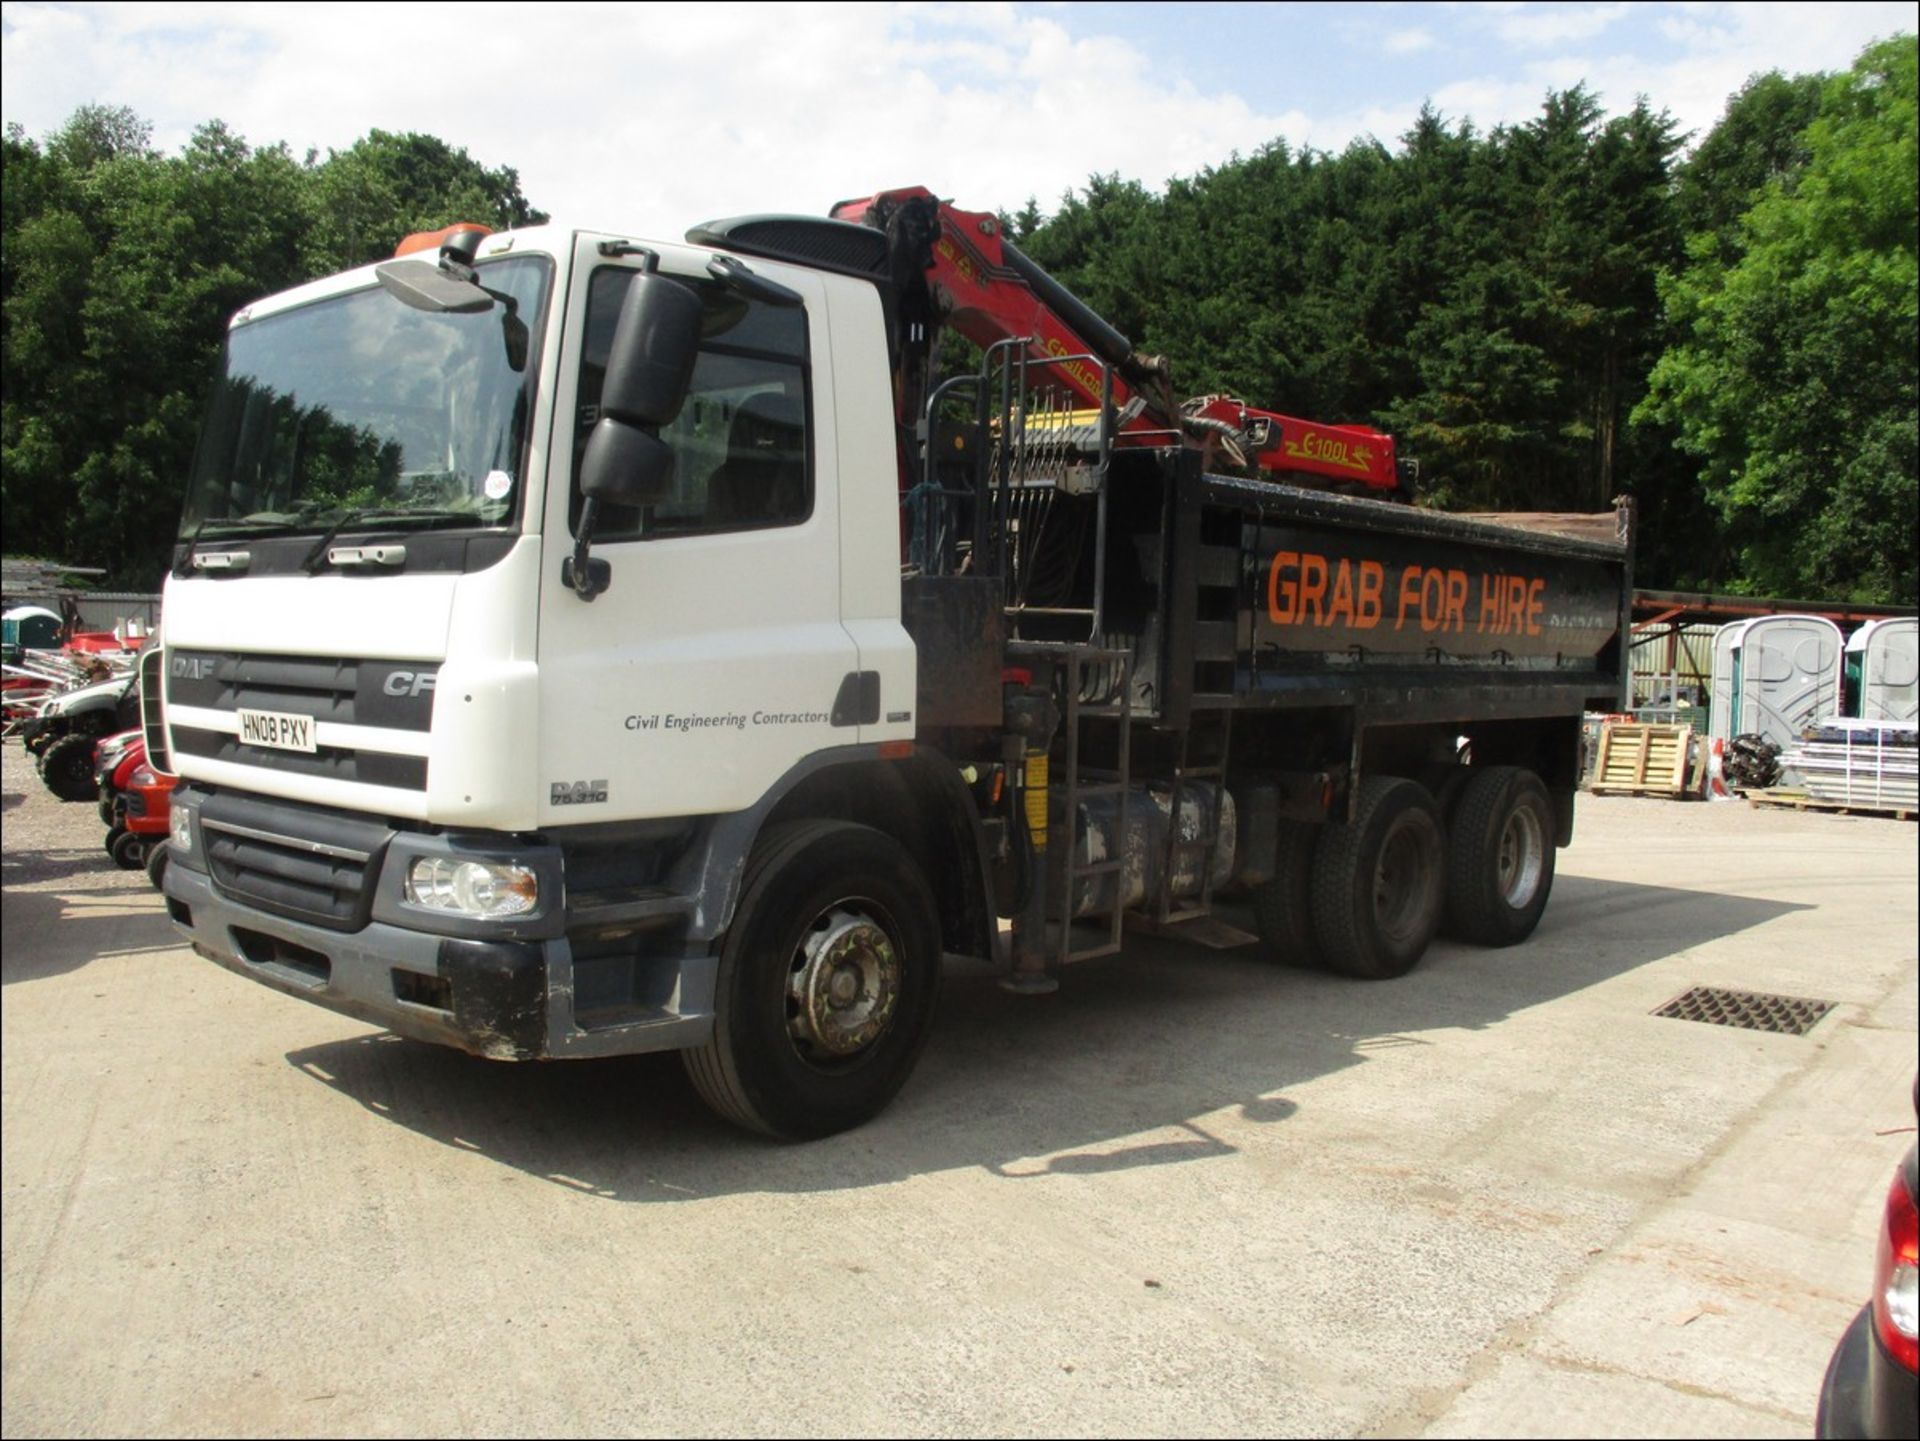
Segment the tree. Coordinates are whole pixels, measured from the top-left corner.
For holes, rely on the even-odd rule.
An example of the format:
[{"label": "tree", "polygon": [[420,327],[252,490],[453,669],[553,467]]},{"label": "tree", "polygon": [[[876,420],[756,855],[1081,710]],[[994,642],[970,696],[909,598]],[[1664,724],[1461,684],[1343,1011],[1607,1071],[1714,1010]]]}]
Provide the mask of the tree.
[{"label": "tree", "polygon": [[1701,230],[1688,241],[1691,267],[1668,278],[1660,292],[1679,339],[1659,360],[1636,419],[1671,424],[1683,449],[1698,459],[1700,481],[1724,523],[1741,568],[1736,584],[1753,591],[1912,604],[1916,597],[1915,533],[1920,401],[1920,222],[1916,222],[1916,44],[1905,37],[1877,44],[1822,87],[1817,115],[1804,133],[1805,166],[1766,182],[1728,247],[1720,231]]},{"label": "tree", "polygon": [[1804,168],[1808,159],[1805,132],[1818,113],[1825,76],[1813,74],[1787,77],[1776,71],[1753,77],[1729,100],[1724,115],[1679,171],[1675,198],[1680,223],[1688,236],[1710,231],[1726,249],[1738,241],[1740,221],[1767,184],[1786,182]]},{"label": "tree", "polygon": [[550,217],[534,208],[521,193],[517,172],[508,166],[490,170],[436,137],[417,133],[395,134],[375,129],[344,151],[334,152],[311,170],[311,232],[305,259],[311,274],[325,274],[386,258],[406,233],[439,229],[455,222],[474,221],[500,230],[543,223]]},{"label": "tree", "polygon": [[296,162],[283,144],[254,148],[218,120],[203,125],[177,157],[153,152],[148,124],[123,107],[87,106],[39,146],[14,125],[5,130],[0,287],[5,339],[0,365],[0,517],[9,550],[106,567],[110,585],[157,586],[174,533],[206,391],[231,315],[249,300],[355,264],[386,257],[404,234],[467,219],[502,227],[540,222],[511,168],[489,169],[431,136],[374,133],[324,162]]}]

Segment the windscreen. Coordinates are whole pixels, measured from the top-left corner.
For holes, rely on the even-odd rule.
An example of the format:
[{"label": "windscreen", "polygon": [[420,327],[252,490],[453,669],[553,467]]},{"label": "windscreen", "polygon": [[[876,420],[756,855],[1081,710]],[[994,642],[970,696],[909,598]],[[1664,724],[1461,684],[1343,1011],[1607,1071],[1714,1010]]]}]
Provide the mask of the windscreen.
[{"label": "windscreen", "polygon": [[[543,315],[550,288],[551,264],[538,256],[484,263],[478,270],[480,284],[513,300],[512,314],[500,299],[484,313],[444,314],[412,309],[376,285],[234,327],[207,412],[190,479],[181,535],[351,527],[355,521],[486,526],[511,525],[518,512]],[[506,332],[517,321],[536,338],[530,354],[515,355]]]}]

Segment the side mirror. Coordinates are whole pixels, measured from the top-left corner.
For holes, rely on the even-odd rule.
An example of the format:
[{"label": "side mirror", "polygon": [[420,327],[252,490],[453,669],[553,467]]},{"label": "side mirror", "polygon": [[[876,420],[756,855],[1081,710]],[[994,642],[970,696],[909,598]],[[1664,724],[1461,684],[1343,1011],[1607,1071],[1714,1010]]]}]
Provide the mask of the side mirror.
[{"label": "side mirror", "polygon": [[395,260],[377,267],[376,276],[382,288],[410,307],[432,313],[478,313],[490,309],[494,303],[492,297],[470,281],[452,276],[435,266],[421,260]]},{"label": "side mirror", "polygon": [[676,418],[688,392],[700,336],[701,304],[691,289],[652,272],[635,274],[625,296],[612,340],[600,400],[601,414],[638,426],[667,424]]},{"label": "side mirror", "polygon": [[581,465],[580,492],[588,500],[636,508],[659,503],[671,493],[675,453],[654,433],[604,413],[589,437]]},{"label": "side mirror", "polygon": [[655,504],[670,493],[674,466],[674,451],[654,432],[611,415],[602,414],[589,438],[581,463],[580,486],[584,500],[576,526],[574,551],[562,563],[561,582],[581,599],[590,602],[612,582],[609,562],[591,559],[591,546],[602,503],[638,507]]},{"label": "side mirror", "polygon": [[648,269],[633,275],[610,344],[597,421],[582,459],[580,485],[584,502],[576,528],[574,553],[563,562],[562,582],[587,602],[611,584],[609,563],[590,559],[590,549],[601,503],[640,507],[657,503],[671,492],[674,455],[656,432],[678,416],[689,390],[699,343],[702,307],[693,291]]}]

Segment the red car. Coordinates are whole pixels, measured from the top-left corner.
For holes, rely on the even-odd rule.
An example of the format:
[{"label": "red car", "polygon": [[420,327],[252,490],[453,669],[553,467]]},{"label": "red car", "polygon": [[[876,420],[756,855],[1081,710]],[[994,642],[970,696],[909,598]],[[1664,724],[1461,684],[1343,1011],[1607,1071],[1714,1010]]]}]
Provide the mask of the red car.
[{"label": "red car", "polygon": [[104,844],[115,863],[128,870],[145,866],[152,885],[159,889],[165,866],[165,843],[170,827],[170,795],[177,778],[160,774],[147,765],[143,734],[137,730],[106,737],[96,746],[95,776],[101,791],[100,811],[109,828]]},{"label": "red car", "polygon": [[[1915,1200],[1920,1191],[1920,1149],[1910,1147],[1889,1186],[1878,1248],[1873,1293],[1837,1346],[1824,1380],[1816,1417],[1816,1434],[1823,1438],[1912,1438],[1920,1433],[1916,1412],[1920,1378],[1920,1217]],[[1920,1113],[1920,1083],[1916,1083],[1916,1111]]]}]

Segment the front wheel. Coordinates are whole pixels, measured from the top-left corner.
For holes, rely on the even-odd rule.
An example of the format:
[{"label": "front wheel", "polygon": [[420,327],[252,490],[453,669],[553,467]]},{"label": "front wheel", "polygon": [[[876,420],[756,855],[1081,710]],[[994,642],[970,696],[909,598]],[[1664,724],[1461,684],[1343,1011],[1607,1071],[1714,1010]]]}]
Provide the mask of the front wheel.
[{"label": "front wheel", "polygon": [[1284,819],[1279,824],[1273,877],[1253,890],[1252,903],[1257,930],[1270,960],[1303,968],[1317,967],[1321,961],[1312,921],[1311,884],[1314,849],[1322,826]]},{"label": "front wheel", "polygon": [[93,774],[95,737],[70,732],[50,745],[40,760],[41,776],[49,790],[62,801],[72,802],[98,799],[99,788]]},{"label": "front wheel", "polygon": [[116,866],[126,870],[138,870],[143,868],[146,861],[149,842],[147,837],[129,832],[121,832],[110,847],[110,854]]},{"label": "front wheel", "polygon": [[1460,939],[1490,946],[1509,946],[1525,940],[1535,930],[1547,903],[1554,875],[1556,826],[1553,803],[1543,783],[1529,769],[1493,765],[1472,775],[1462,791],[1451,822],[1447,890],[1447,932]]},{"label": "front wheel", "polygon": [[1445,846],[1436,807],[1427,790],[1411,780],[1381,776],[1361,780],[1356,814],[1349,824],[1327,826],[1316,848],[1313,876],[1313,919],[1327,967],[1344,975],[1383,980],[1405,974],[1420,960],[1437,929],[1441,917]]},{"label": "front wheel", "polygon": [[909,1077],[929,1033],[940,980],[940,936],[934,902],[919,868],[897,842],[870,828],[833,820],[777,825],[759,840],[745,870],[739,904],[723,944],[717,980],[713,1041],[682,1054],[696,1090],[717,1113],[741,1126],[785,1139],[814,1139],[858,1126],[882,1111]]}]

